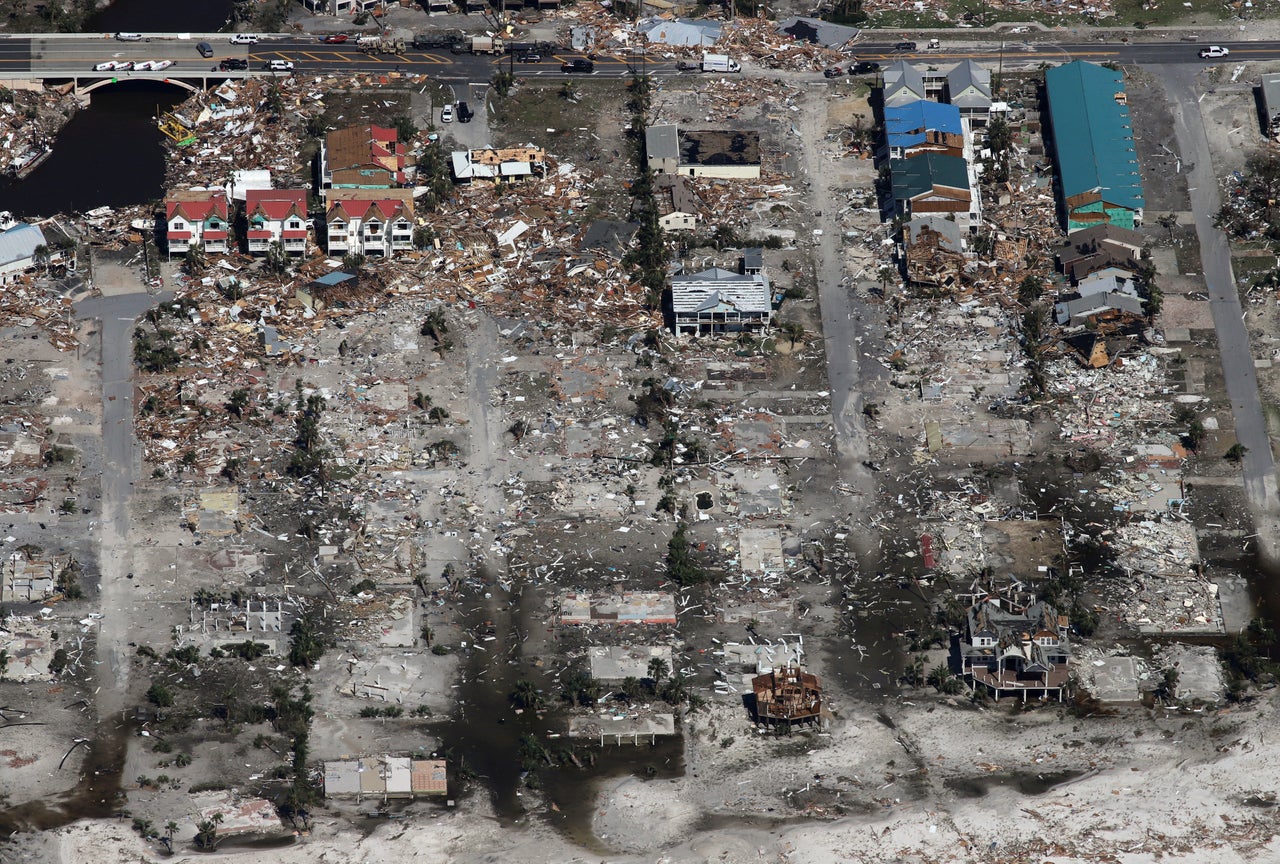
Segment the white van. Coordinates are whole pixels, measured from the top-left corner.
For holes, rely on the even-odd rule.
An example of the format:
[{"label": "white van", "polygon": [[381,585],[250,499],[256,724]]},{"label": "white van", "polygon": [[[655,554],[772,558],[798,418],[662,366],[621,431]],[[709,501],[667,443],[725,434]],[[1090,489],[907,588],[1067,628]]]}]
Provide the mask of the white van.
[{"label": "white van", "polygon": [[118,32],[114,34],[114,39],[121,41],[144,41],[144,35],[139,33]]}]

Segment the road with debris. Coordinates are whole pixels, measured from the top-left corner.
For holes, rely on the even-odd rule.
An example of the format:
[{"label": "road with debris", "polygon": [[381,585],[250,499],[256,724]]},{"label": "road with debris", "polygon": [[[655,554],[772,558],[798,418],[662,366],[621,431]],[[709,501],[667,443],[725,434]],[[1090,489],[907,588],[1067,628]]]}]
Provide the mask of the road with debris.
[{"label": "road with debris", "polygon": [[[628,77],[638,72],[659,75],[681,74],[674,61],[627,54],[597,56],[592,73],[564,73],[559,64],[584,55],[565,49],[542,54],[539,62],[520,62],[518,56],[454,54],[447,50],[409,50],[396,54],[366,54],[353,43],[325,44],[314,37],[270,36],[255,45],[231,45],[222,34],[208,37],[215,57],[202,58],[196,50],[197,35],[179,39],[175,34],[153,34],[145,42],[122,42],[98,36],[71,38],[37,35],[0,38],[0,79],[34,75],[49,77],[92,75],[97,64],[109,61],[172,61],[173,65],[163,72],[172,78],[203,77],[214,71],[222,58],[247,60],[252,71],[261,71],[272,59],[292,62],[298,74],[341,72],[414,72],[447,81],[483,81],[503,68],[522,77]],[[1126,64],[1192,64],[1280,59],[1280,41],[1236,42],[1221,43],[1231,54],[1214,62],[1198,58],[1202,43],[1179,41],[1054,43],[1029,37],[1017,40],[963,33],[952,46],[944,42],[940,50],[897,51],[893,42],[869,42],[855,46],[856,59],[886,63],[902,59],[918,62],[972,60],[1009,67],[1079,59]],[[164,74],[126,73],[138,77],[164,78]]]},{"label": "road with debris", "polygon": [[1275,466],[1259,396],[1255,367],[1232,268],[1226,235],[1213,225],[1213,218],[1220,208],[1219,193],[1199,105],[1194,69],[1169,66],[1152,69],[1164,86],[1174,115],[1176,140],[1188,173],[1188,186],[1214,322],[1227,391],[1230,398],[1237,440],[1247,448],[1243,461],[1244,486],[1251,505],[1263,513],[1276,502]]},{"label": "road with debris", "polygon": [[133,374],[132,333],[139,317],[163,298],[151,295],[139,284],[134,292],[86,299],[75,306],[77,319],[99,321],[102,403],[102,452],[101,507],[99,539],[101,622],[97,655],[99,714],[102,718],[125,708],[129,665],[127,645],[133,635],[127,610],[139,600],[131,592],[130,502],[138,461],[135,445],[133,419]]}]

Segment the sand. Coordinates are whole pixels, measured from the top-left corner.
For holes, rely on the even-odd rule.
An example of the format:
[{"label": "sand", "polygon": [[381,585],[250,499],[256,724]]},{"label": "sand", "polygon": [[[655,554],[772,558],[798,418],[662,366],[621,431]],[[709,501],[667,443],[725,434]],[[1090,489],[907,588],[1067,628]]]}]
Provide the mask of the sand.
[{"label": "sand", "polygon": [[[828,735],[779,741],[757,737],[725,707],[709,711],[688,731],[689,774],[678,780],[620,780],[600,789],[592,827],[607,852],[581,849],[532,816],[511,827],[492,818],[480,794],[463,799],[458,811],[381,825],[370,835],[358,834],[330,815],[321,815],[312,834],[291,848],[266,851],[222,849],[217,858],[243,864],[415,862],[557,864],[576,862],[691,864],[706,862],[888,862],[1002,862],[1136,864],[1159,861],[1213,864],[1280,861],[1277,809],[1255,800],[1280,786],[1280,753],[1264,739],[1274,732],[1277,697],[1269,694],[1253,707],[1195,715],[1133,711],[1124,716],[1079,719],[1051,707],[1030,713],[930,704],[886,706],[893,728],[871,715],[841,718]],[[0,861],[123,864],[162,858],[158,850],[141,842],[123,821],[80,823],[31,840],[16,854],[0,847]],[[961,797],[954,789],[956,780],[990,780],[1066,771],[1083,773],[1038,795],[1019,791],[1014,785],[993,785],[982,797]],[[200,853],[180,852],[171,861],[209,860]]]}]

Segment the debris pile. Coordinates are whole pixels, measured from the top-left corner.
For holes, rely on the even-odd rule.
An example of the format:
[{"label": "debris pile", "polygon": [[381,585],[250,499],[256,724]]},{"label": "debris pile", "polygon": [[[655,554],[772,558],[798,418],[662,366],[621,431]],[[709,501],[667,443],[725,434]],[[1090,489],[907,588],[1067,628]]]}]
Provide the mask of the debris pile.
[{"label": "debris pile", "polygon": [[80,107],[78,101],[71,95],[72,85],[41,91],[16,90],[0,87],[0,171],[23,178],[40,165],[51,153],[55,136]]}]

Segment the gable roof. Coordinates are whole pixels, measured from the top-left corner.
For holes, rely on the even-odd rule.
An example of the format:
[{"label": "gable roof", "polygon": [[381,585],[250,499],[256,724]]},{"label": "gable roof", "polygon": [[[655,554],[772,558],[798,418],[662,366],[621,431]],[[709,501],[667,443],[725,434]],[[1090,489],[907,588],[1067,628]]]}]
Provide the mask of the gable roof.
[{"label": "gable roof", "polygon": [[886,106],[899,104],[906,101],[925,98],[926,94],[923,77],[918,69],[904,60],[898,60],[883,71],[883,99]]},{"label": "gable roof", "polygon": [[1123,312],[1136,316],[1143,316],[1143,300],[1130,294],[1104,292],[1055,303],[1055,319],[1059,325],[1075,324],[1097,314],[1111,310]]},{"label": "gable roof", "polygon": [[366,220],[376,218],[386,221],[392,221],[399,218],[412,219],[413,211],[412,204],[395,198],[385,199],[341,199],[330,202],[326,213],[327,221],[331,222],[340,219],[347,221],[354,219]]},{"label": "gable roof", "polygon": [[405,164],[404,146],[398,142],[396,129],[373,125],[348,127],[329,132],[325,139],[327,167],[329,171],[334,172],[348,169],[373,167],[385,170],[395,175],[397,182],[402,181]]},{"label": "gable roof", "polygon": [[36,248],[40,246],[47,246],[46,239],[38,226],[25,223],[20,223],[0,234],[0,266],[24,261],[33,257]]},{"label": "gable roof", "polygon": [[788,34],[794,38],[821,45],[828,48],[839,48],[852,41],[860,35],[860,29],[809,17],[792,17],[778,23],[775,32]]},{"label": "gable roof", "polygon": [[176,215],[192,222],[202,222],[214,215],[228,221],[229,215],[228,202],[224,191],[220,189],[199,191],[193,190],[174,192],[165,200],[167,220],[172,220]]},{"label": "gable roof", "polygon": [[695,314],[706,311],[735,309],[740,312],[770,312],[769,281],[763,274],[742,275],[716,267],[694,274],[681,274],[671,277],[673,311],[678,314]]},{"label": "gable roof", "polygon": [[893,106],[886,106],[884,110],[884,122],[888,143],[891,148],[908,148],[925,143],[929,131],[958,135],[963,134],[959,107],[925,100],[913,100]]},{"label": "gable roof", "polygon": [[936,190],[940,187],[962,190],[968,195],[969,187],[967,164],[963,157],[934,153],[927,153],[908,159],[892,159],[890,163],[894,200],[908,200]]},{"label": "gable roof", "polygon": [[1108,223],[1073,231],[1066,244],[1081,254],[1088,254],[1094,250],[1088,248],[1095,242],[1104,245],[1117,244],[1123,246],[1134,247],[1140,250],[1145,246],[1145,236],[1140,232]]},{"label": "gable roof", "polygon": [[246,216],[251,219],[257,214],[273,221],[283,221],[291,215],[299,216],[304,221],[307,217],[307,192],[302,190],[249,189],[246,195]]},{"label": "gable roof", "polygon": [[1047,70],[1046,87],[1056,156],[1064,197],[1069,198],[1086,193],[1098,193],[1108,203],[1134,210],[1143,208],[1145,204],[1128,106],[1116,98],[1124,93],[1123,75],[1119,72],[1080,60]]},{"label": "gable roof", "polygon": [[[991,77],[990,71],[980,66],[974,60],[964,60],[947,74],[947,84],[950,103],[961,107],[989,107],[992,102]],[[966,92],[972,88],[974,92]]]}]

